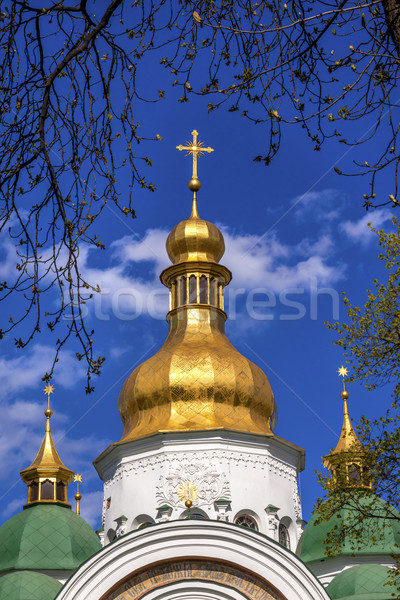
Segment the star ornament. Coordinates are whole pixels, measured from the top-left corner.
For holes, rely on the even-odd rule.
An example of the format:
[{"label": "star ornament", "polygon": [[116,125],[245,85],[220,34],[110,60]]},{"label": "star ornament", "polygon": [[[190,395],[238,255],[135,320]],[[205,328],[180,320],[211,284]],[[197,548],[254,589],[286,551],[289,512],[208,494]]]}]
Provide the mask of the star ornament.
[{"label": "star ornament", "polygon": [[78,472],[74,477],[74,482],[82,482],[82,474],[81,476]]},{"label": "star ornament", "polygon": [[342,365],[338,370],[339,376],[346,377],[348,374],[348,369],[346,368]]},{"label": "star ornament", "polygon": [[49,397],[50,395],[50,394],[54,393],[54,385],[50,384],[48,384],[44,389],[45,395],[46,393]]}]

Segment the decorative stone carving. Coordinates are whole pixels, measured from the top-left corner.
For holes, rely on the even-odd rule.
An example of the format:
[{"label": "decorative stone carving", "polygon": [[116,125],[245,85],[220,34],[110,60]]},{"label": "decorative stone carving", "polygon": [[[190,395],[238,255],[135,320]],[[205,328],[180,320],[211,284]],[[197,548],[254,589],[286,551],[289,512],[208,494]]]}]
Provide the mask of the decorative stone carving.
[{"label": "decorative stone carving", "polygon": [[303,532],[303,530],[307,522],[300,518],[297,518],[296,521],[297,534],[297,538],[299,539]]},{"label": "decorative stone carving", "polygon": [[166,504],[164,504],[157,509],[157,517],[156,517],[158,522],[165,522],[169,521],[172,513],[173,509],[172,507]]},{"label": "decorative stone carving", "polygon": [[[198,452],[187,459],[187,454],[175,452],[171,453],[163,451],[162,453],[152,455],[146,458],[134,459],[119,465],[116,470],[114,475],[104,483],[105,493],[115,483],[131,475],[141,477],[149,470],[153,471],[159,469],[169,468],[170,473],[179,471],[181,466],[193,464],[195,472],[198,464],[201,464],[212,473],[218,473],[218,466],[223,464],[231,466],[238,466],[242,465],[263,470],[268,470],[281,477],[292,481],[297,486],[296,472],[294,467],[286,464],[275,458],[268,455],[257,454],[224,450],[213,450],[208,452]],[[217,494],[210,502],[219,497]],[[220,494],[226,497],[226,492]],[[226,479],[225,474],[221,474]]]},{"label": "decorative stone carving", "polygon": [[278,538],[277,532],[279,523],[279,519],[277,515],[279,508],[272,505],[268,505],[265,509],[267,516],[267,534],[271,539],[277,540]]},{"label": "decorative stone carving", "polygon": [[293,492],[293,497],[294,511],[297,519],[302,519],[302,512],[300,500],[297,483],[294,487]]},{"label": "decorative stone carving", "polygon": [[115,534],[117,538],[118,538],[127,533],[127,524],[128,518],[124,515],[121,516],[114,520],[117,524],[117,526],[115,530]]},{"label": "decorative stone carving", "polygon": [[176,458],[170,461],[169,474],[165,477],[161,475],[156,491],[156,497],[158,501],[165,502],[174,507],[178,505],[179,501],[177,493],[178,487],[186,481],[190,481],[196,484],[199,494],[197,499],[193,502],[193,506],[209,505],[218,498],[230,496],[230,488],[225,473],[219,472],[210,459],[201,457],[192,456],[189,458],[181,459]]},{"label": "decorative stone carving", "polygon": [[227,512],[231,510],[231,501],[226,499],[219,499],[214,502],[214,506],[217,513],[217,520],[225,521],[228,522],[229,520],[229,516]]}]

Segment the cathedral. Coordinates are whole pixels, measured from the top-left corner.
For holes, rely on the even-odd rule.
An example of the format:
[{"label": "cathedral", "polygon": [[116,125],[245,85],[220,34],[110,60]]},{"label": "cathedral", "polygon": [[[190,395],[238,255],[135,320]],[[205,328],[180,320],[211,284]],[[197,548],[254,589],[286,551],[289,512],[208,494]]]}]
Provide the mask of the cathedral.
[{"label": "cathedral", "polygon": [[[117,405],[124,427],[122,438],[108,447],[93,462],[104,485],[102,528],[95,533],[79,514],[80,493],[75,494],[76,512],[71,509],[66,492],[75,475],[60,459],[52,438],[50,400],[45,413],[45,434],[37,456],[20,474],[27,487],[27,501],[22,510],[0,527],[0,600],[224,600],[389,600],[396,589],[387,583],[389,569],[395,564],[392,554],[400,542],[400,521],[394,521],[384,540],[372,540],[357,552],[346,542],[335,557],[325,553],[325,540],[331,528],[340,526],[340,518],[319,523],[315,513],[307,525],[303,519],[297,481],[304,466],[304,450],[273,433],[279,413],[266,373],[235,349],[225,334],[224,289],[231,282],[231,272],[220,262],[224,253],[224,239],[219,228],[199,216],[197,201],[200,185],[197,172],[197,157],[213,151],[198,141],[196,130],[189,145],[177,147],[193,157],[193,176],[188,185],[192,195],[191,215],[176,225],[167,237],[166,246],[171,264],[159,276],[169,291],[168,336],[159,351],[136,368],[124,382]],[[350,421],[347,406],[348,391],[343,390],[344,424],[337,447],[323,459],[333,478],[339,469],[351,486],[368,487],[367,474],[362,472],[363,465],[350,460],[349,449],[360,443]],[[50,399],[52,385],[45,388]]]}]

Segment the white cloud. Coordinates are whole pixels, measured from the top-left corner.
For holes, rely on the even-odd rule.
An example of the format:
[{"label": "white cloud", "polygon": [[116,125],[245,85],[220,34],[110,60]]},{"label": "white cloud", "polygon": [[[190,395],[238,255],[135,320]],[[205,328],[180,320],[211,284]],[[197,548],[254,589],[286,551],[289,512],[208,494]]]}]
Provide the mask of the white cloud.
[{"label": "white cloud", "polygon": [[25,495],[25,497],[19,497],[14,499],[6,505],[6,508],[2,511],[2,515],[4,519],[7,519],[17,512],[20,512],[22,507],[26,502],[27,499]]},{"label": "white cloud", "polygon": [[295,214],[298,221],[304,221],[310,218],[311,213],[316,220],[322,220],[326,222],[333,221],[339,217],[344,208],[345,194],[342,190],[328,188],[320,191],[310,191],[296,197],[292,200],[292,204],[296,209]]},{"label": "white cloud", "polygon": [[101,525],[101,519],[103,496],[103,491],[95,491],[85,494],[83,486],[81,489],[82,493],[82,499],[80,505],[80,509],[81,515],[96,531]]},{"label": "white cloud", "polygon": [[[51,346],[39,344],[35,344],[29,349],[24,350],[21,355],[14,358],[0,358],[0,399],[4,398],[13,393],[19,392],[29,387],[40,387],[42,384],[42,378],[46,372],[50,370],[54,359],[55,348]],[[79,364],[77,360],[71,352],[66,350],[61,350],[59,357],[59,363],[63,367],[55,370],[54,381],[65,388],[70,389],[80,380],[85,377],[85,371],[83,366]]]},{"label": "white cloud", "polygon": [[[308,286],[311,278],[317,278],[321,285],[333,284],[341,278],[342,272],[337,265],[334,266],[327,264],[332,255],[334,246],[330,237],[325,235],[314,242],[306,240],[297,245],[290,246],[282,244],[275,237],[269,237],[259,240],[256,236],[231,234],[227,229],[223,227],[226,249],[226,253],[222,261],[234,274],[233,286],[237,288],[243,287],[247,289],[258,287],[265,287],[276,293],[289,288]],[[307,259],[303,259],[305,254],[309,255]]]},{"label": "white cloud", "polygon": [[[221,262],[233,272],[233,280],[229,290],[242,289],[248,291],[263,287],[275,293],[299,287],[309,289],[311,280],[317,280],[318,285],[332,285],[343,276],[343,266],[330,263],[336,249],[330,235],[325,233],[316,238],[303,240],[299,243],[282,243],[275,234],[264,238],[251,234],[237,233],[226,227],[219,225],[225,237],[226,252]],[[111,312],[118,320],[131,320],[146,314],[157,319],[164,319],[168,308],[168,293],[159,280],[159,274],[169,263],[165,249],[165,241],[169,231],[158,229],[149,229],[141,241],[132,236],[125,236],[112,244],[111,267],[100,269],[90,267],[90,253],[83,254],[84,262],[81,268],[86,279],[93,284],[99,284],[102,291],[94,299],[91,305],[95,317],[101,320],[108,320]],[[145,271],[140,267],[144,262],[148,263]]]},{"label": "white cloud", "polygon": [[375,229],[380,227],[391,218],[391,212],[387,209],[378,209],[367,213],[365,215],[356,221],[347,221],[341,224],[341,230],[353,241],[363,245],[368,245],[373,240],[375,236],[368,226],[370,222]]}]

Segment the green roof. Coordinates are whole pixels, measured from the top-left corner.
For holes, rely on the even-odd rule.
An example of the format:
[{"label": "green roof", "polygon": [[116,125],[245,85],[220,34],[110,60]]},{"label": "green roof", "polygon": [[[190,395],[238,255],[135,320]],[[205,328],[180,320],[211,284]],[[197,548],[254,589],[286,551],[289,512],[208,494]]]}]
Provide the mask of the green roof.
[{"label": "green roof", "polygon": [[396,585],[384,585],[388,580],[390,569],[381,565],[375,564],[365,564],[346,569],[336,576],[327,587],[326,590],[332,600],[393,600],[392,594],[397,592]]},{"label": "green roof", "polygon": [[67,507],[56,505],[39,504],[27,508],[10,519],[0,527],[0,573],[5,571],[30,569],[45,570],[75,570],[86,560],[102,547],[96,534],[86,521]]},{"label": "green roof", "polygon": [[[335,556],[364,555],[390,555],[400,543],[400,514],[398,519],[380,519],[376,516],[363,520],[363,544],[349,540],[345,541],[341,549]],[[336,525],[339,529],[342,523],[352,513],[350,509],[342,509],[329,520],[316,525],[316,521],[318,517],[318,512],[314,512],[301,537],[297,549],[296,554],[307,564],[317,561],[328,560],[325,550],[325,540],[327,535]],[[360,504],[372,509],[375,514],[385,514],[385,502],[376,496],[372,497],[362,496],[358,500]],[[377,532],[383,532],[383,539],[379,539]],[[398,513],[392,507],[391,512]]]},{"label": "green roof", "polygon": [[0,600],[53,600],[63,585],[56,580],[49,576],[41,573],[26,571],[18,571],[0,577]]}]

